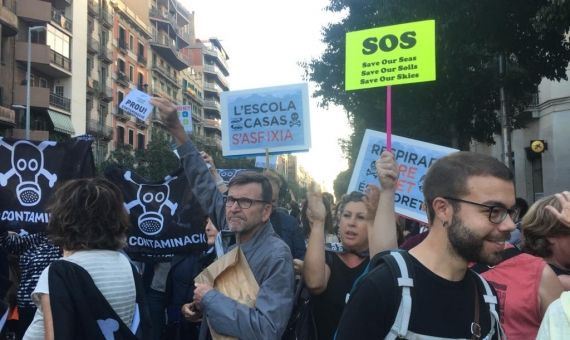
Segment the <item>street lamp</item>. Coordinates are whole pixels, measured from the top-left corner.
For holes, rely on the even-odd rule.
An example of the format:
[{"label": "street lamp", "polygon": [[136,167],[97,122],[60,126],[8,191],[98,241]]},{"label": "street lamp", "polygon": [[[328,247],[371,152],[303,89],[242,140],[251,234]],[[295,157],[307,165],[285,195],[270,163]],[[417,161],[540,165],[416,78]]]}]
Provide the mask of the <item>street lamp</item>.
[{"label": "street lamp", "polygon": [[30,140],[30,93],[31,71],[31,38],[32,32],[39,32],[47,29],[43,26],[30,26],[28,34],[27,57],[27,64],[26,87],[26,113],[25,132],[25,136],[26,140]]}]

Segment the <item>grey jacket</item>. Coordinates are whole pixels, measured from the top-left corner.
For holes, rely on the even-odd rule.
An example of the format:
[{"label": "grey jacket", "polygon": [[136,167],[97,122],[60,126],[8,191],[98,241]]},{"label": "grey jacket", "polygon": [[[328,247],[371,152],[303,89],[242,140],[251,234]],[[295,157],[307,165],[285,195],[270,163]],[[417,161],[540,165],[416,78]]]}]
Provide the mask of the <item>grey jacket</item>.
[{"label": "grey jacket", "polygon": [[[258,284],[260,288],[257,297],[255,307],[251,308],[228,297],[213,289],[205,294],[202,300],[205,315],[213,329],[218,333],[243,339],[259,339],[268,340],[280,338],[286,327],[294,303],[294,275],[292,257],[289,247],[276,235],[270,221],[258,230],[252,239],[240,245]],[[227,224],[222,194],[218,191],[201,156],[196,148],[190,143],[186,143],[178,147],[178,153],[182,160],[187,178],[190,184],[193,193],[219,230],[227,229]]]}]

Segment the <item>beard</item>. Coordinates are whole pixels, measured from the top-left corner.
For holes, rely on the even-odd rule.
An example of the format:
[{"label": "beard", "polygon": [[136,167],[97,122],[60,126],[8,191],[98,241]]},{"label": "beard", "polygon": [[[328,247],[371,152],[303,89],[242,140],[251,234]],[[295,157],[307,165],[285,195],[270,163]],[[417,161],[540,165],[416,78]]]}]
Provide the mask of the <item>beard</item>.
[{"label": "beard", "polygon": [[[479,236],[466,226],[458,216],[454,214],[450,225],[448,229],[448,238],[452,249],[455,254],[469,262],[474,262],[489,265],[494,265],[500,262],[502,258],[502,252],[484,252],[484,244],[486,237]],[[508,239],[508,235],[502,235],[497,241],[504,239]]]}]

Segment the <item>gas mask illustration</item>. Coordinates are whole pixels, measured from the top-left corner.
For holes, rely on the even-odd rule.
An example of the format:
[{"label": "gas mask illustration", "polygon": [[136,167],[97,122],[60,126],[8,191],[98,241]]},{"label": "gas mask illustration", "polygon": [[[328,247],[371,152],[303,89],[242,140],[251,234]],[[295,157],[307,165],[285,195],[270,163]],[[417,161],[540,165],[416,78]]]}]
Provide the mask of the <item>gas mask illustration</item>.
[{"label": "gas mask illustration", "polygon": [[42,191],[38,181],[41,174],[48,180],[49,187],[52,188],[57,180],[57,175],[51,173],[44,168],[44,156],[43,151],[48,147],[57,145],[54,141],[43,141],[37,146],[31,142],[26,140],[22,140],[15,142],[12,146],[6,143],[0,137],[0,145],[11,151],[11,160],[12,166],[10,170],[5,173],[0,173],[0,186],[6,186],[10,178],[15,175],[19,178],[19,183],[16,188],[16,192],[17,198],[22,206],[28,207],[37,205],[41,201]]},{"label": "gas mask illustration", "polygon": [[165,206],[169,208],[171,216],[175,214],[178,204],[169,200],[170,190],[169,183],[178,177],[167,177],[164,184],[152,185],[136,183],[131,176],[131,171],[126,171],[123,177],[128,181],[138,186],[137,195],[135,199],[128,203],[125,203],[125,208],[130,212],[133,207],[141,205],[143,212],[138,218],[138,226],[142,233],[150,236],[158,234],[162,231],[164,223],[164,219],[162,211]]}]

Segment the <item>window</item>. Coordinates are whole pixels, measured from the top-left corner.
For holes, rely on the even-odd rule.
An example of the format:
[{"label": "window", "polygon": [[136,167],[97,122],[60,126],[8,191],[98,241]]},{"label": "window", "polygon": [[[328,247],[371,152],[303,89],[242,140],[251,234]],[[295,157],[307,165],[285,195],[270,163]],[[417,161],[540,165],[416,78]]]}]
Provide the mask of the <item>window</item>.
[{"label": "window", "polygon": [[91,98],[87,97],[86,102],[86,110],[88,114],[88,118],[89,117],[89,113],[90,113],[93,107],[93,100]]},{"label": "window", "polygon": [[145,51],[144,46],[143,44],[139,42],[138,45],[138,49],[137,53],[139,56],[143,56],[144,58],[144,53]]},{"label": "window", "polygon": [[6,60],[7,56],[6,57],[8,42],[8,37],[0,37],[0,63],[3,64],[7,61]]},{"label": "window", "polygon": [[104,29],[102,29],[100,33],[100,39],[101,45],[102,47],[106,47],[108,39],[108,31]]},{"label": "window", "polygon": [[129,67],[129,80],[132,82],[134,82],[134,67],[135,66],[131,65]]},{"label": "window", "polygon": [[140,149],[144,149],[144,144],[145,138],[144,134],[140,133],[138,133],[137,138],[137,148]]},{"label": "window", "polygon": [[539,155],[530,160],[531,162],[532,179],[533,187],[534,199],[536,200],[541,198],[544,196],[543,181],[542,159],[541,155]]},{"label": "window", "polygon": [[117,138],[116,142],[118,147],[123,145],[124,143],[124,127],[120,126],[118,126],[117,129]]},{"label": "window", "polygon": [[126,42],[126,31],[123,27],[119,27],[119,48],[124,49],[128,48],[127,47]]},{"label": "window", "polygon": [[[119,107],[120,104],[123,100],[124,96],[123,92],[119,91],[117,91],[117,99],[118,99],[117,103],[118,103],[117,107]],[[118,108],[118,114],[124,114],[123,110],[120,108]]]},{"label": "window", "polygon": [[120,72],[125,73],[126,69],[126,67],[125,63],[122,59],[118,59],[118,68]]},{"label": "window", "polygon": [[94,65],[94,61],[92,57],[90,56],[88,57],[87,58],[87,75],[90,76]]},{"label": "window", "polygon": [[54,88],[54,90],[55,94],[61,97],[65,96],[64,95],[64,86],[58,85],[57,84]]},{"label": "window", "polygon": [[100,77],[101,83],[105,84],[107,76],[108,76],[108,71],[106,66],[101,66],[100,71]]},{"label": "window", "polygon": [[138,79],[137,83],[139,88],[139,90],[143,90],[144,88],[144,77],[142,73],[140,71],[138,74]]},{"label": "window", "polygon": [[134,143],[134,131],[131,129],[129,129],[128,132],[128,144],[132,146]]},{"label": "window", "polygon": [[134,51],[134,37],[131,35],[130,34],[129,41],[129,50]]},{"label": "window", "polygon": [[69,58],[70,54],[70,37],[66,34],[60,31],[54,27],[48,24],[47,29],[47,37],[46,44],[54,51],[67,58]]}]

